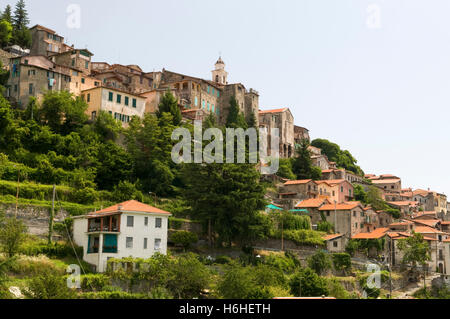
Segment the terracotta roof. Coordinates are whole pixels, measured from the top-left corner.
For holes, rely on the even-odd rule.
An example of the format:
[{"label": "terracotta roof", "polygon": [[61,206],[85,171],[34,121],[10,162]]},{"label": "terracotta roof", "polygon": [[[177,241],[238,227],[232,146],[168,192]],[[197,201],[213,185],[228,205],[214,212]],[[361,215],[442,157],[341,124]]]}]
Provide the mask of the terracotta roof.
[{"label": "terracotta roof", "polygon": [[427,234],[442,234],[442,232],[434,228],[427,226],[416,226],[414,230],[416,233]]},{"label": "terracotta roof", "polygon": [[388,226],[401,226],[413,224],[413,222],[404,220],[403,221],[395,223],[392,223]]},{"label": "terracotta roof", "polygon": [[259,114],[275,113],[280,113],[285,111],[289,108],[282,108],[278,109],[267,110],[261,111],[260,109]]},{"label": "terracotta roof", "polygon": [[376,184],[381,184],[396,183],[402,180],[398,179],[376,179],[371,181],[373,182],[371,183]]},{"label": "terracotta roof", "polygon": [[[106,214],[116,212],[138,212],[149,213],[162,214],[171,215],[171,213],[162,210],[152,206],[139,202],[135,200],[131,200],[121,203],[117,204],[107,208],[100,210],[96,212],[89,213],[88,216],[93,216]],[[119,211],[119,207],[121,208]]]},{"label": "terracotta roof", "polygon": [[360,202],[348,202],[344,203],[336,204],[336,206],[333,204],[329,204],[325,205],[318,209],[321,211],[325,211],[327,210],[332,211],[336,209],[337,210],[350,210],[361,205]]},{"label": "terracotta roof", "polygon": [[328,235],[322,236],[322,239],[326,241],[335,239],[343,236],[343,234],[330,234]]},{"label": "terracotta roof", "polygon": [[333,180],[324,180],[316,181],[317,184],[324,184],[324,183],[328,184],[332,186],[338,184],[340,184],[344,182],[348,182],[347,180],[343,179],[337,179]]},{"label": "terracotta roof", "polygon": [[412,206],[418,205],[418,202],[412,201],[390,201],[387,203],[395,206],[407,206],[414,205]]},{"label": "terracotta roof", "polygon": [[327,199],[317,198],[313,198],[311,199],[303,200],[303,201],[299,203],[294,207],[299,208],[317,208],[321,206],[323,203],[330,204],[332,203]]},{"label": "terracotta roof", "polygon": [[390,229],[386,228],[376,228],[375,230],[369,233],[360,233],[353,236],[352,239],[377,239],[381,238],[386,235],[386,232]]},{"label": "terracotta roof", "polygon": [[286,182],[284,185],[293,185],[304,184],[308,183],[312,181],[312,179],[308,179],[306,180],[295,180]]},{"label": "terracotta roof", "polygon": [[417,223],[431,227],[434,227],[441,221],[437,220],[414,220],[415,223]]}]

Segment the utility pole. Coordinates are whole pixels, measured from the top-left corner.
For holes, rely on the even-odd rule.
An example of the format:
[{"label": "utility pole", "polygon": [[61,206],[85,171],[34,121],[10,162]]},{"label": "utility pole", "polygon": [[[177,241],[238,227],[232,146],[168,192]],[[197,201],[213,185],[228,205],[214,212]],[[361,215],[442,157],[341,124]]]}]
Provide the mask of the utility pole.
[{"label": "utility pole", "polygon": [[335,209],[334,213],[335,211],[334,218],[334,232],[337,233],[337,208],[336,204],[337,206],[337,202],[338,201],[334,200]]},{"label": "utility pole", "polygon": [[49,246],[52,242],[53,226],[54,213],[55,201],[56,190],[56,186],[54,183],[53,187],[52,206],[49,218],[49,229],[48,238],[48,242]]},{"label": "utility pole", "polygon": [[389,243],[389,281],[390,289],[389,287],[390,292],[389,299],[392,299],[392,278],[391,274],[392,268],[392,251],[391,253],[392,247],[392,238],[390,238]]},{"label": "utility pole", "polygon": [[283,221],[284,217],[283,214],[284,210],[280,212],[281,218],[281,251],[285,250],[284,249],[284,228]]},{"label": "utility pole", "polygon": [[20,183],[20,167],[18,167],[18,180],[17,185],[16,200],[15,217],[16,218],[17,218],[18,212],[18,203],[19,199]]}]

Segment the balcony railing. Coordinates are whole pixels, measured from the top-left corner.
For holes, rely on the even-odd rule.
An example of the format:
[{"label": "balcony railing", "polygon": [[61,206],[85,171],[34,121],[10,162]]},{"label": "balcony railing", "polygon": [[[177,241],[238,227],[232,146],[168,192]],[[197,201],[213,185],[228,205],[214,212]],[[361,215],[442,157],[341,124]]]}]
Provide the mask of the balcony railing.
[{"label": "balcony railing", "polygon": [[102,252],[105,253],[117,253],[118,251],[117,246],[104,246]]},{"label": "balcony railing", "polygon": [[100,225],[93,225],[89,227],[88,231],[91,232],[119,232],[119,230],[117,226],[113,226],[110,230],[109,226],[104,226],[102,230]]}]

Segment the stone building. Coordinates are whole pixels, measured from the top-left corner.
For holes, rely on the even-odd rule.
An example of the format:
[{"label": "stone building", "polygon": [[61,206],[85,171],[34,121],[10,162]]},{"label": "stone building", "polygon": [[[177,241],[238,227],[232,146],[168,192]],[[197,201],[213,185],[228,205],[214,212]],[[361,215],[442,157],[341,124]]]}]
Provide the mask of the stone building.
[{"label": "stone building", "polygon": [[323,215],[325,217],[326,221],[334,225],[334,229],[336,233],[343,234],[346,238],[350,238],[354,235],[363,232],[366,221],[366,214],[364,209],[360,202],[346,202],[348,203],[334,204],[329,204],[321,206],[319,210]]},{"label": "stone building", "polygon": [[54,63],[61,65],[74,68],[81,71],[85,75],[91,75],[91,59],[93,55],[89,50],[85,49],[71,49],[71,50],[59,53],[50,54],[49,57]]},{"label": "stone building", "polygon": [[56,53],[60,53],[65,52],[72,48],[64,43],[64,37],[59,35],[54,31],[48,28],[44,27],[40,25],[36,25],[30,29],[32,41],[30,52],[30,55],[37,55],[48,56]]},{"label": "stone building", "polygon": [[7,82],[6,89],[6,96],[13,104],[17,104],[20,108],[25,108],[29,101],[30,97],[36,97],[39,101],[47,91],[70,91],[71,85],[71,76],[74,69],[64,66],[56,64],[44,56],[27,56],[23,57],[10,59],[10,76]]},{"label": "stone building", "polygon": [[331,180],[342,179],[346,180],[351,183],[362,183],[363,181],[363,177],[356,174],[350,171],[348,171],[344,169],[331,169],[327,170],[322,170],[322,180]]},{"label": "stone building", "polygon": [[292,158],[295,154],[294,127],[294,119],[292,114],[289,108],[282,108],[280,109],[275,109],[263,111],[259,111],[259,127],[263,128],[267,131],[268,137],[268,142],[267,144],[268,148],[267,153],[270,157],[271,144],[270,146],[271,138],[271,130],[278,127],[279,133],[279,156],[282,158]]},{"label": "stone building", "polygon": [[353,200],[354,194],[354,189],[352,184],[346,180],[342,179],[336,180],[326,180],[316,181],[318,188],[318,196],[327,196],[332,202],[336,201],[337,203],[341,203]]},{"label": "stone building", "polygon": [[298,126],[294,125],[294,142],[296,146],[300,145],[302,140],[304,140],[306,139],[309,143],[311,139],[310,140],[309,130],[303,127]]},{"label": "stone building", "polygon": [[145,73],[138,65],[124,65],[116,64],[110,65],[104,62],[92,62],[92,76],[100,80],[104,86],[129,92],[129,93],[138,94],[150,91],[155,88],[153,84],[153,77],[151,73]]}]

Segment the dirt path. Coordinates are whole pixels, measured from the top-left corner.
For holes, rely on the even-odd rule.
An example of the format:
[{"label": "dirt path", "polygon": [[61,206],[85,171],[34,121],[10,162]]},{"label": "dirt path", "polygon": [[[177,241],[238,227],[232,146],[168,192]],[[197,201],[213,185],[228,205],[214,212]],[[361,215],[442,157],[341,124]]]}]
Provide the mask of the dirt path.
[{"label": "dirt path", "polygon": [[[420,289],[423,288],[424,284],[423,280],[418,281],[420,282],[415,283],[411,283],[407,285],[407,286],[399,290],[395,291],[395,293],[401,293],[396,295],[395,299],[406,299],[411,298],[414,293]],[[437,274],[426,277],[425,281],[427,287],[431,287],[431,284],[432,280],[440,276],[440,274]]]}]

